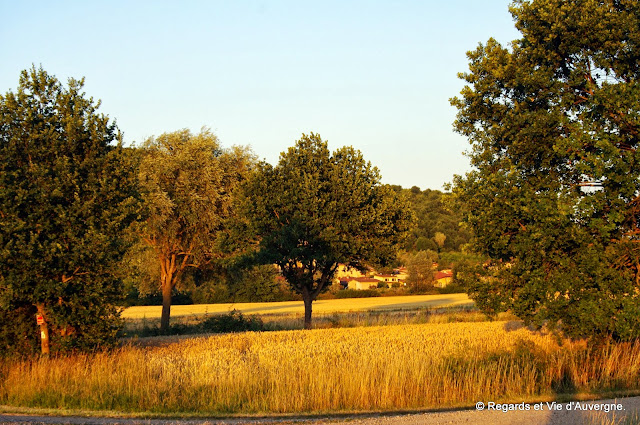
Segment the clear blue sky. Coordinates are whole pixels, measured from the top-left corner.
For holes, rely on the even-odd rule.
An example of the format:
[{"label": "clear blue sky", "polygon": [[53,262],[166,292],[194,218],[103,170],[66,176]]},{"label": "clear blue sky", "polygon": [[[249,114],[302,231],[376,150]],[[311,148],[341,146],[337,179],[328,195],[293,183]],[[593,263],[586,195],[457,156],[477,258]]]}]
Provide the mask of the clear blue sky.
[{"label": "clear blue sky", "polygon": [[93,1],[26,1],[0,0],[0,94],[16,88],[20,71],[36,64],[61,79],[86,77],[85,93],[102,101],[101,111],[117,121],[127,144],[140,143],[150,136],[185,128],[198,132],[205,125],[216,133],[224,146],[249,144],[260,158],[276,164],[280,152],[293,145],[302,133],[318,132],[332,149],[351,144],[380,169],[385,183],[436,189],[468,169],[467,140],[451,131],[456,112],[447,99],[457,95],[464,84],[456,75],[467,70],[466,52],[492,36],[504,44],[518,37],[506,0],[396,1]]}]

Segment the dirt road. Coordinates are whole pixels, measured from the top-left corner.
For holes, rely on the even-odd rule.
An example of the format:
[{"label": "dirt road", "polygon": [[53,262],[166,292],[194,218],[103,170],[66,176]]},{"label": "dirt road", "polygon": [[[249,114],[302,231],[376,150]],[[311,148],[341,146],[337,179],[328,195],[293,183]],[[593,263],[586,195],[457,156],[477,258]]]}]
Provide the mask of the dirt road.
[{"label": "dirt road", "polygon": [[304,418],[275,418],[197,419],[146,419],[65,417],[38,416],[7,414],[0,413],[0,424],[19,424],[112,425],[268,425],[282,424],[292,425],[296,424],[309,425],[428,425],[455,424],[478,425],[483,424],[501,425],[532,424],[549,425],[598,424],[603,423],[603,419],[621,418],[628,415],[637,419],[633,423],[640,423],[640,396],[613,400],[603,400],[575,403],[537,404],[491,405],[487,402],[483,404],[483,410],[462,410],[408,414],[375,414]]}]

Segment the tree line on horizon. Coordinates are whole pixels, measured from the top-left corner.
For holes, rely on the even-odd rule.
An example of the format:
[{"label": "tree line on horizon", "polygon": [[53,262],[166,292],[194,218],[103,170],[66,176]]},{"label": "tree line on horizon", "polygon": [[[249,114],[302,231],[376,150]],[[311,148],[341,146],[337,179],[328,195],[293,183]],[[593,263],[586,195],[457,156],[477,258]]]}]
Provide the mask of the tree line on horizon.
[{"label": "tree line on horizon", "polygon": [[[385,267],[379,267],[378,272],[389,273],[402,266],[413,266],[427,269],[426,278],[409,279],[408,286],[394,291],[400,294],[423,293],[434,290],[434,265],[438,265],[439,269],[454,269],[455,277],[458,265],[481,261],[477,256],[463,253],[471,239],[469,230],[460,225],[463,216],[445,206],[447,195],[440,191],[429,189],[422,191],[416,186],[405,190],[401,186],[391,185],[392,190],[408,199],[410,208],[417,218],[415,224],[398,245],[397,256]],[[234,268],[233,263],[221,268],[219,264],[211,263],[198,268],[188,268],[174,288],[173,302],[179,304],[196,304],[286,301],[301,300],[301,296],[289,287],[273,265],[248,266],[241,264]],[[124,302],[125,306],[144,305],[162,305],[162,296],[158,288],[159,271],[149,258],[150,252],[139,245],[131,250],[123,266],[127,271],[125,282],[126,298]],[[347,295],[335,293],[338,288],[334,284],[328,297]]]}]

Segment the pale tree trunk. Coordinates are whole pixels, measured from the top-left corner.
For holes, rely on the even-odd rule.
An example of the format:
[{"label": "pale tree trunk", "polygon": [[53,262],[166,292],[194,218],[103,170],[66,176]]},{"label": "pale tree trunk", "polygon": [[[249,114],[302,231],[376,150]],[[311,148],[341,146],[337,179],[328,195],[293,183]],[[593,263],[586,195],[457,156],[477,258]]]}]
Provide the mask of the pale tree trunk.
[{"label": "pale tree trunk", "polygon": [[[159,259],[161,267],[161,280],[160,284],[162,293],[163,302],[161,318],[161,331],[165,332],[169,330],[170,313],[172,298],[172,291],[187,265],[190,255],[186,254],[171,254],[167,256],[161,255],[160,254]],[[181,259],[178,258],[179,255],[183,255]]]},{"label": "pale tree trunk", "polygon": [[37,304],[36,306],[39,315],[43,318],[43,322],[40,326],[41,351],[42,356],[47,357],[50,355],[50,348],[49,331],[47,322],[45,314],[44,304]]}]

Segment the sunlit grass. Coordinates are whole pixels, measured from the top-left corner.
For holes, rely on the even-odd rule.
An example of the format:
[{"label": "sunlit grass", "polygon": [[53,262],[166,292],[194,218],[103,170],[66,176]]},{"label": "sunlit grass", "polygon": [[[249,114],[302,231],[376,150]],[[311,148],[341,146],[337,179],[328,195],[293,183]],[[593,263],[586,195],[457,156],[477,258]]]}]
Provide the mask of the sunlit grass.
[{"label": "sunlit grass", "polygon": [[587,424],[594,425],[640,425],[640,415],[637,413],[626,415],[625,414],[619,415],[614,415],[602,413],[591,414],[591,417]]},{"label": "sunlit grass", "polygon": [[585,343],[565,341],[560,346],[555,338],[533,333],[513,322],[458,323],[385,326],[232,334],[192,339],[158,347],[125,347],[115,352],[74,356],[43,361],[5,362],[0,368],[0,404],[19,406],[101,410],[221,414],[238,413],[284,413],[416,409],[474,405],[477,400],[520,401],[555,397],[561,393],[609,394],[613,391],[634,391],[640,387],[640,344],[612,344],[590,349]]},{"label": "sunlit grass", "polygon": [[[474,302],[465,294],[443,294],[439,295],[422,295],[404,296],[318,300],[313,303],[313,312],[319,314],[338,312],[374,310],[410,310],[452,306],[471,306]],[[289,301],[285,302],[257,303],[234,303],[214,304],[172,305],[171,312],[171,317],[226,313],[233,310],[246,314],[304,314],[304,306],[302,301]],[[124,310],[122,317],[126,319],[160,318],[162,306],[134,306]]]},{"label": "sunlit grass", "polygon": [[[321,329],[347,327],[380,326],[435,323],[472,322],[488,321],[490,318],[471,305],[462,306],[394,310],[365,310],[344,312],[322,313],[315,313],[313,320],[313,328]],[[230,313],[181,316],[172,319],[172,326],[177,328],[175,332],[169,332],[169,334],[195,334],[190,329],[197,330],[202,328],[201,324],[216,317],[241,317],[245,322],[252,320],[262,324],[260,330],[268,331],[283,330],[297,330],[304,329],[304,313],[276,313],[243,315],[235,310]],[[128,318],[125,323],[125,336],[130,337],[160,335],[160,318],[148,319],[134,319]],[[495,318],[502,321],[518,319],[510,313],[500,313]]]}]

